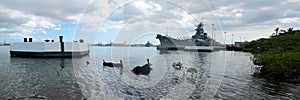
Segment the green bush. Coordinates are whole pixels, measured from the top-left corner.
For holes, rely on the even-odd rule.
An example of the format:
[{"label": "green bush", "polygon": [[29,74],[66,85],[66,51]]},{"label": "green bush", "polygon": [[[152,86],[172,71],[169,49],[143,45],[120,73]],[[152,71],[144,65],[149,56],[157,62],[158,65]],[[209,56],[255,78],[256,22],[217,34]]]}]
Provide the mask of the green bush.
[{"label": "green bush", "polygon": [[261,39],[254,41],[249,42],[243,49],[254,54],[253,60],[253,64],[262,66],[261,70],[256,74],[259,74],[255,76],[260,76],[275,79],[295,79],[299,78],[300,74],[300,30],[294,31],[289,30],[289,31],[284,33],[280,33],[280,35],[276,36],[272,36],[271,38],[267,39]]}]

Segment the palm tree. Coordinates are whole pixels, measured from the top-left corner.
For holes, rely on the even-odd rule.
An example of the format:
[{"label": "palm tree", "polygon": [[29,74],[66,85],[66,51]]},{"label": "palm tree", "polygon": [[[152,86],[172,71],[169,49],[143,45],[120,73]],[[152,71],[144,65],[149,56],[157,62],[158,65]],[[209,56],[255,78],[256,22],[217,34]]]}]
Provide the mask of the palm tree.
[{"label": "palm tree", "polygon": [[274,30],[276,31],[276,35],[278,35],[279,28],[278,27]]},{"label": "palm tree", "polygon": [[293,28],[288,28],[287,30],[288,34],[293,34],[295,33],[291,31],[293,31]]},{"label": "palm tree", "polygon": [[293,28],[288,28],[287,30],[288,32],[292,32],[293,30]]}]

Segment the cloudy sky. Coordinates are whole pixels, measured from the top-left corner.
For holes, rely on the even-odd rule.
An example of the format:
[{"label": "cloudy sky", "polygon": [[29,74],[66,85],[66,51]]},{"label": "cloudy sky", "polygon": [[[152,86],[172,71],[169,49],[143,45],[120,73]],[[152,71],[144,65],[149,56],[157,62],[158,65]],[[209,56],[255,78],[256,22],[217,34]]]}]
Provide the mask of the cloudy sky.
[{"label": "cloudy sky", "polygon": [[59,35],[63,35],[65,41],[70,41],[82,39],[90,43],[127,42],[125,43],[143,43],[149,41],[155,44],[160,43],[155,38],[156,34],[162,34],[181,39],[191,37],[194,33],[195,26],[200,22],[204,22],[205,26],[205,30],[211,37],[214,32],[214,38],[223,44],[225,36],[224,32],[226,32],[226,43],[231,43],[232,39],[238,41],[252,40],[265,37],[269,37],[274,31],[276,27],[283,29],[291,27],[295,29],[299,29],[300,21],[300,0],[209,0],[129,0],[45,0],[0,0],[0,43],[7,42],[18,42],[22,41],[24,37],[31,37],[38,42],[48,39],[53,39],[57,41]]}]

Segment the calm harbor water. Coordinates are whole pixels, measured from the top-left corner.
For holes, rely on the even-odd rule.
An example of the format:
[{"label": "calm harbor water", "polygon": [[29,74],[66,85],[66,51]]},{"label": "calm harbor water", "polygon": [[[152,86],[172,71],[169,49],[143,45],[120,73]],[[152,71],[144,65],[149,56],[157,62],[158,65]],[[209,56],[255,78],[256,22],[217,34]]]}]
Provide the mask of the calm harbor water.
[{"label": "calm harbor water", "polygon": [[[0,99],[6,99],[14,97],[23,97],[37,95],[47,97],[47,99],[81,99],[85,98],[93,100],[98,99],[146,98],[161,99],[197,99],[201,98],[226,99],[300,99],[300,84],[293,84],[276,82],[252,77],[252,75],[255,71],[255,67],[250,60],[251,54],[242,52],[223,51],[211,52],[202,52],[170,51],[160,51],[155,48],[149,47],[91,47],[90,55],[85,57],[77,58],[21,58],[15,57],[11,58],[9,54],[9,46],[0,46]],[[150,60],[152,69],[149,77],[145,76],[140,76],[134,75],[131,71],[134,67],[146,64],[146,59]],[[122,59],[123,69],[106,67],[102,67],[102,60],[118,62]],[[180,70],[176,70],[171,66],[174,63],[181,62],[184,68]],[[196,73],[186,72],[192,68],[197,69]]]}]

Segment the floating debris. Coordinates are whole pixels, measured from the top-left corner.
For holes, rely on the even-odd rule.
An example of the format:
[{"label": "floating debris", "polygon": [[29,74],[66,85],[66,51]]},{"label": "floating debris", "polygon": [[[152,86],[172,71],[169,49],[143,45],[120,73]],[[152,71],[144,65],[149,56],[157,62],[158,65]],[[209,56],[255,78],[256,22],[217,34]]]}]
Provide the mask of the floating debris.
[{"label": "floating debris", "polygon": [[106,63],[104,59],[103,62],[103,66],[114,67],[123,67],[122,59],[121,61],[120,59],[120,63],[107,62]]},{"label": "floating debris", "polygon": [[188,67],[187,72],[192,74],[191,76],[193,77],[193,74],[196,73],[198,72],[197,69],[193,68],[189,68]]},{"label": "floating debris", "polygon": [[174,67],[172,68],[176,68],[174,69],[179,70],[183,68],[182,65],[182,63],[180,62],[175,63],[175,61],[172,66]]},{"label": "floating debris", "polygon": [[150,67],[152,65],[149,63],[149,59],[147,59],[147,64],[146,64],[142,66],[137,66],[133,69],[132,70],[133,73],[139,75],[144,75],[148,76],[149,75],[151,70],[153,69]]}]

